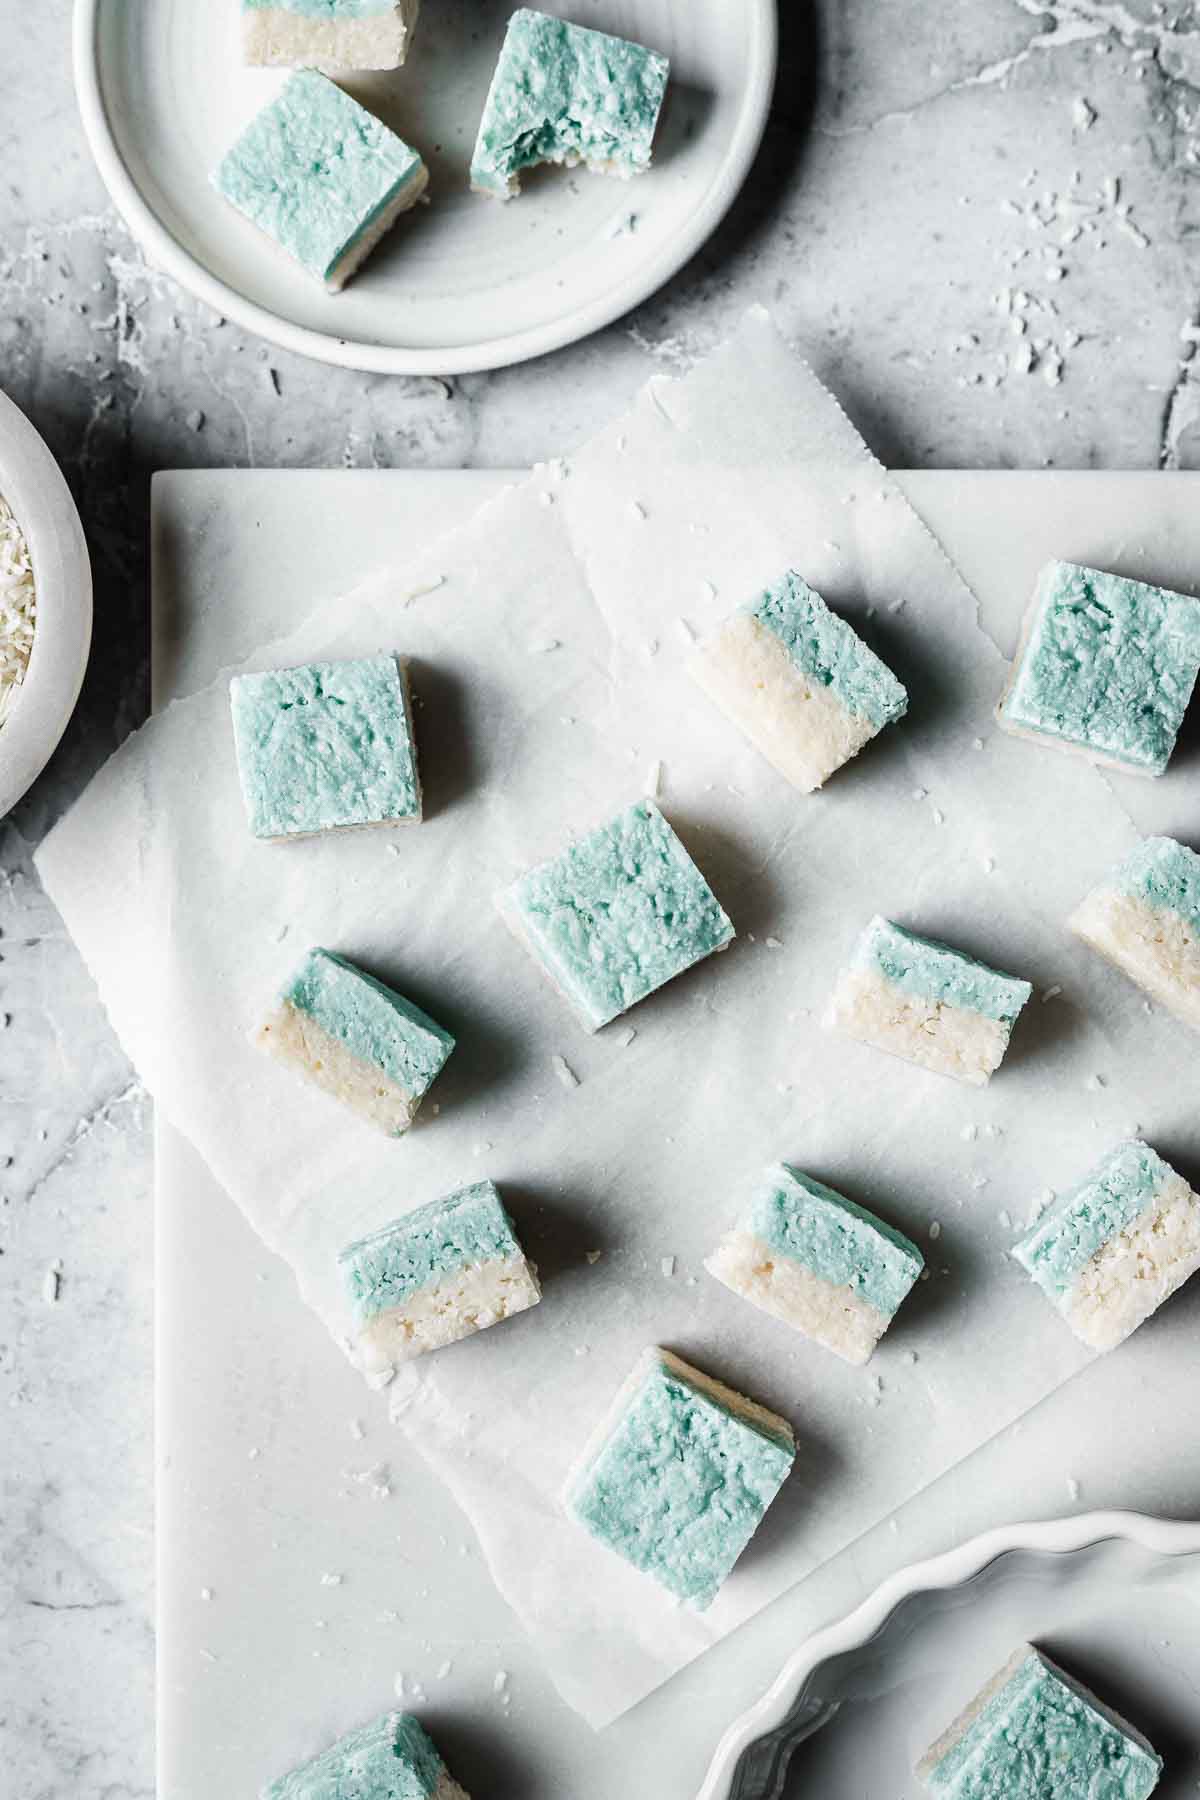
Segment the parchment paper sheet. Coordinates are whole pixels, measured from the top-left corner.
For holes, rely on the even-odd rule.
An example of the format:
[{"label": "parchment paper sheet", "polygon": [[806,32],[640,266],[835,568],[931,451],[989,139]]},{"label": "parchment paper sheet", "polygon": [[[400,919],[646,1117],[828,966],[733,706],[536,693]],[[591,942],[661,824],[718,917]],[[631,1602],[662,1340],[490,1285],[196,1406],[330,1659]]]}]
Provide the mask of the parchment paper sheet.
[{"label": "parchment paper sheet", "polygon": [[[1134,1124],[1169,1155],[1200,1152],[1194,1082],[1178,1079],[1191,1042],[1063,932],[1078,895],[1135,840],[1106,783],[1084,764],[1000,736],[990,716],[1005,670],[965,587],[824,389],[756,313],[730,346],[680,382],[654,381],[630,416],[565,466],[543,468],[398,577],[328,604],[252,666],[394,648],[411,657],[428,816],[422,827],[272,847],[251,842],[243,824],[224,679],[152,720],[111,762],[41,851],[39,870],[90,965],[116,1028],[158,1103],[199,1149],[339,1339],[348,1331],[334,1260],[344,1242],[457,1185],[487,1175],[499,1182],[546,1285],[540,1308],[405,1371],[389,1391],[398,1426],[438,1468],[475,1526],[494,1574],[572,1706],[602,1726],[1064,1381],[1085,1355],[1006,1253],[1041,1190],[1066,1185]],[[561,1515],[557,1494],[574,1455],[642,1347],[663,1342],[791,1418],[800,1445],[796,1472],[711,1612],[694,1616],[593,1544]],[[595,1038],[587,1037],[493,912],[492,892],[658,778],[662,802],[737,925],[739,941]],[[691,639],[791,563],[852,619],[910,687],[911,713],[815,797],[799,797],[727,726],[682,671]],[[876,1209],[925,1246],[931,1267],[868,1370],[852,1371],[724,1291],[701,1266],[757,1169],[782,1156]],[[382,1139],[252,1049],[246,1037],[293,963],[314,942],[345,952],[427,1007],[461,1042],[417,1129],[399,1143]],[[838,965],[874,910],[951,941],[1038,984],[1001,1073],[981,1094],[825,1034],[818,1019]]]}]

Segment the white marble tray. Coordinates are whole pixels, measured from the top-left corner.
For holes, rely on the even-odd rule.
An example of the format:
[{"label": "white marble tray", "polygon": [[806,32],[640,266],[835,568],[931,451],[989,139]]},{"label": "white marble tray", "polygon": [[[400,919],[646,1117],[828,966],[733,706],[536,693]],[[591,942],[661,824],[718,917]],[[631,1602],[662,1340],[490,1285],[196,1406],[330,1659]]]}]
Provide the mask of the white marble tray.
[{"label": "white marble tray", "polygon": [[[159,1163],[160,1791],[180,1800],[250,1792],[293,1757],[297,1717],[319,1734],[385,1704],[398,1671],[423,1686],[426,1711],[467,1783],[502,1800],[610,1800],[615,1791],[695,1794],[721,1731],[754,1700],[822,1614],[855,1605],[869,1579],[987,1524],[1069,1508],[1077,1480],[1085,1498],[1169,1509],[1200,1486],[1200,1445],[1155,1443],[1155,1428],[1195,1403],[1186,1360],[1199,1297],[1183,1296],[1153,1330],[1058,1394],[1003,1444],[989,1447],[831,1565],[596,1739],[556,1698],[492,1587],[453,1503],[380,1423],[358,1440],[350,1422],[368,1415],[358,1378],[329,1351],[322,1327],[298,1301],[288,1272],[265,1252],[186,1146],[164,1132]],[[415,539],[453,526],[505,479],[502,475],[225,472],[160,476],[155,483],[155,682],[158,702],[193,689],[316,600],[408,555]],[[1015,637],[1017,603],[1039,561],[1052,551],[1116,561],[1138,544],[1153,547],[1153,573],[1174,580],[1200,563],[1195,476],[909,475],[900,480],[979,594],[986,623],[1003,644]],[[390,1498],[372,1497],[381,1480],[358,1479],[382,1461],[390,1465]],[[1087,1427],[1099,1415],[1112,1423],[1100,1445]],[[1114,1467],[1113,1436],[1129,1447]]]},{"label": "white marble tray", "polygon": [[235,0],[78,0],[75,16],[75,85],[88,142],[113,201],[152,262],[236,323],[291,350],[351,368],[394,373],[445,375],[500,367],[564,346],[612,321],[654,292],[702,246],[735,199],[755,157],[770,105],[776,58],[775,0],[583,0],[544,9],[644,42],[672,57],[672,80],[650,171],[633,183],[552,170],[532,174],[520,199],[505,207],[470,193],[466,177],[478,121],[511,6],[495,0],[429,0],[406,65],[396,73],[348,75],[342,83],[423,153],[430,170],[430,203],[401,221],[345,292],[333,297],[224,202],[209,185],[209,172],[284,76],[241,66]]}]

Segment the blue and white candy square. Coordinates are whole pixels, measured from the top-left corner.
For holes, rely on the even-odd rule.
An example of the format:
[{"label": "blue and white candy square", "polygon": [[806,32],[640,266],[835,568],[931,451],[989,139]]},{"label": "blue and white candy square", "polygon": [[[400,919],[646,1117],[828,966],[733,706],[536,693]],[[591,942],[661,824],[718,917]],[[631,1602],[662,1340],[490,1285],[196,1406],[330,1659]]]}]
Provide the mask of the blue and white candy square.
[{"label": "blue and white candy square", "polygon": [[877,915],[864,931],[833,992],[825,1024],[843,1034],[935,1072],[974,1085],[985,1085],[1004,1057],[1016,1019],[1033,992],[1030,982],[995,970],[938,941],[918,936]]},{"label": "blue and white candy square", "polygon": [[325,72],[397,68],[404,63],[419,10],[419,0],[241,0],[244,61],[251,65],[317,69]]},{"label": "blue and white candy square", "polygon": [[905,716],[908,693],[884,663],[795,571],[790,571],[749,605],[733,613],[688,662],[692,677],[777,771],[803,793],[818,789],[831,774],[858,754],[885,726]]},{"label": "blue and white candy square", "polygon": [[262,1791],[262,1800],[470,1800],[464,1789],[453,1779],[427,1732],[413,1715],[394,1712],[348,1734],[308,1762],[277,1779]]},{"label": "blue and white candy square", "polygon": [[315,947],[287,983],[254,1038],[257,1045],[389,1136],[399,1136],[410,1127],[427,1092],[455,1047],[455,1039],[417,1006],[339,955]]},{"label": "blue and white candy square", "polygon": [[734,1292],[854,1364],[865,1364],[924,1268],[924,1257],[909,1239],[860,1206],[792,1167],[780,1164],[768,1169],[757,1183],[738,1222],[705,1264],[710,1273]]},{"label": "blue and white candy square", "polygon": [[249,827],[255,836],[274,843],[333,830],[420,822],[422,804],[405,663],[391,654],[369,658],[313,664],[236,676],[230,683],[231,709],[238,768]]},{"label": "blue and white candy square", "polygon": [[1200,599],[1083,566],[1054,560],[1041,571],[1010,678],[997,712],[998,723],[1011,734],[1082,754],[1090,760],[1129,773],[1155,777],[1165,772],[1200,669]]},{"label": "blue and white candy square", "polygon": [[591,1536],[684,1601],[701,1610],[710,1606],[791,1470],[795,1454],[793,1431],[785,1420],[661,1349],[646,1350],[577,1461],[563,1496],[567,1511]]},{"label": "blue and white candy square", "polygon": [[481,118],[470,170],[474,190],[506,200],[519,194],[521,172],[541,164],[583,165],[590,171],[630,177],[649,169],[654,136],[668,81],[669,60],[643,45],[527,8],[512,13]]},{"label": "blue and white candy square", "polygon": [[1146,1143],[1130,1139],[1113,1148],[1083,1180],[1058,1199],[1012,1251],[1081,1341],[1100,1353],[1117,1347],[1200,1268],[1200,1198],[1174,1169]]},{"label": "blue and white candy square", "polygon": [[339,291],[398,219],[420,199],[427,184],[427,171],[419,154],[325,75],[307,67],[292,75],[279,93],[258,112],[212,174],[213,187],[230,203],[331,292]]},{"label": "blue and white candy square", "polygon": [[1087,895],[1068,922],[1072,932],[1185,1022],[1200,1030],[1200,854],[1169,837],[1148,837]]},{"label": "blue and white candy square", "polygon": [[341,1251],[339,1264],[356,1320],[359,1347],[375,1365],[403,1363],[477,1333],[538,1304],[542,1294],[534,1268],[526,1259],[513,1225],[493,1183],[484,1180],[421,1207]]},{"label": "blue and white candy square", "polygon": [[1025,1644],[981,1691],[918,1765],[917,1775],[938,1800],[1147,1800],[1158,1784],[1164,1763],[1141,1734],[1036,1648]]},{"label": "blue and white candy square", "polygon": [[729,945],[736,933],[697,866],[656,805],[646,799],[574,843],[555,858],[530,870],[496,899],[501,915],[590,1031],[597,1030],[699,961]]}]

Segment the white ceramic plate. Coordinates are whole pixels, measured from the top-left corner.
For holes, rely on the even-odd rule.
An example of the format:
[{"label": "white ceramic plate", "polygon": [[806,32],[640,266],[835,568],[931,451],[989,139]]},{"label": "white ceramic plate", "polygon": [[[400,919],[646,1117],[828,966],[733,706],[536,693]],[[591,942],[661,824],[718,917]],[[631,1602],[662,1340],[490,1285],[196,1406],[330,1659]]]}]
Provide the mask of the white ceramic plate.
[{"label": "white ceramic plate", "polygon": [[503,205],[469,193],[466,174],[482,105],[513,0],[427,0],[407,66],[395,73],[347,77],[343,84],[421,150],[431,168],[430,205],[403,219],[343,294],[332,297],[215,194],[207,177],[230,143],[285,76],[240,66],[237,0],[75,0],[75,80],[85,131],[111,197],[151,261],[229,318],[288,349],[356,369],[411,374],[454,374],[511,364],[567,344],[612,321],[649,295],[699,249],[734,200],[756,154],[770,103],[776,60],[775,0],[543,0],[544,9],[642,41],[671,55],[672,78],[651,172],[630,182],[559,169],[534,172],[519,200]]},{"label": "white ceramic plate", "polygon": [[1166,1800],[1196,1795],[1200,1775],[1200,1524],[1167,1522],[1127,1513],[1098,1513],[1070,1519],[1005,1528],[896,1574],[850,1616],[807,1641],[789,1661],[769,1692],[723,1738],[698,1800],[906,1800],[923,1793],[911,1771],[921,1755],[1021,1641],[1035,1639],[1149,1735],[1168,1765],[1157,1795]]}]

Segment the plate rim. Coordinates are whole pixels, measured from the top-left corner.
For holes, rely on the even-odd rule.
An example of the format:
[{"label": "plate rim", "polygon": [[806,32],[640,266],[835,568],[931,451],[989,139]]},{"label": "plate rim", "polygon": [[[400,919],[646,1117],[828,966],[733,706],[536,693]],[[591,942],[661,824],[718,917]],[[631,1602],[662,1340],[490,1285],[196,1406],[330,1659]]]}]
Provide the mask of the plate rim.
[{"label": "plate rim", "polygon": [[881,1631],[901,1604],[918,1594],[949,1590],[972,1581],[998,1560],[1021,1551],[1049,1555],[1073,1554],[1110,1541],[1123,1541],[1164,1557],[1200,1555],[1200,1521],[1169,1519],[1126,1510],[1110,1509],[1046,1521],[1027,1522],[993,1528],[942,1553],[896,1570],[851,1612],[813,1634],[790,1656],[766,1693],[727,1729],[718,1744],[696,1800],[738,1800],[734,1784],[740,1759],[755,1743],[781,1728],[804,1686],[821,1664],[843,1653],[863,1647]]},{"label": "plate rim", "polygon": [[505,337],[435,350],[372,344],[293,323],[248,297],[216,276],[180,244],[150,206],[121,155],[109,122],[97,52],[101,9],[112,0],[75,0],[72,40],[74,86],[85,138],[109,197],[151,264],[243,329],[266,341],[317,361],[365,373],[442,376],[487,372],[517,364],[573,344],[620,318],[651,296],[701,249],[726,214],[746,180],[763,139],[770,111],[778,64],[778,20],[775,0],[746,0],[750,68],[729,153],[690,224],[603,298],[578,307],[561,318]]}]

